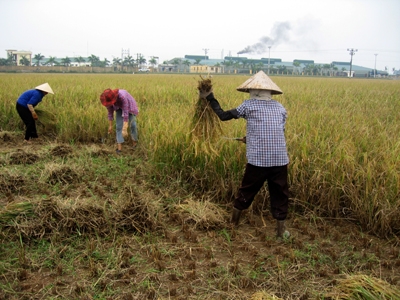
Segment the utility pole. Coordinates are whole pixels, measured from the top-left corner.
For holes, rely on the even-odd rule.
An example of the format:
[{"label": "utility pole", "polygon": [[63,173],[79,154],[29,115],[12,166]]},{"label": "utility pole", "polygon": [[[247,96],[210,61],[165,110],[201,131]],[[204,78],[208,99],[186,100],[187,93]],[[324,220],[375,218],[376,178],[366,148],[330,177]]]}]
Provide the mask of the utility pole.
[{"label": "utility pole", "polygon": [[350,77],[354,77],[352,75],[352,65],[353,55],[355,55],[355,52],[359,51],[356,49],[351,48],[350,50],[348,47],[347,51],[349,51],[350,56],[351,54],[350,67]]},{"label": "utility pole", "polygon": [[201,49],[205,52],[205,56],[204,59],[207,60],[207,54],[209,49]]},{"label": "utility pole", "polygon": [[268,76],[270,73],[270,52],[271,46],[268,46],[269,50],[268,65]]},{"label": "utility pole", "polygon": [[142,55],[141,53],[137,53],[137,57],[136,61],[138,68],[141,68],[142,67],[141,63],[142,59]]},{"label": "utility pole", "polygon": [[374,74],[374,79],[376,76],[376,65],[377,55],[379,54],[374,54],[375,56],[375,61]]},{"label": "utility pole", "polygon": [[131,55],[129,53],[129,49],[126,50],[122,49],[121,56],[121,63],[123,63],[124,58],[124,54],[127,54],[127,56]]}]

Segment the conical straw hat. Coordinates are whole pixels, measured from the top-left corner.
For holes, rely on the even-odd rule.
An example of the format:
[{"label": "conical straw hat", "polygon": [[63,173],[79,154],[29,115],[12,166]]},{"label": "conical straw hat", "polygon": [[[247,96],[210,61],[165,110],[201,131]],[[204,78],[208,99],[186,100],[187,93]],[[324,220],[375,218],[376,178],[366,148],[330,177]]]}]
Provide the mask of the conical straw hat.
[{"label": "conical straw hat", "polygon": [[270,90],[272,95],[273,94],[283,94],[282,90],[262,71],[260,71],[247,80],[241,85],[237,88],[238,91],[245,92],[250,92],[248,91],[252,89],[265,90]]},{"label": "conical straw hat", "polygon": [[43,83],[45,84],[40,85],[34,88],[51,94],[55,94],[54,93],[52,89],[48,83]]}]

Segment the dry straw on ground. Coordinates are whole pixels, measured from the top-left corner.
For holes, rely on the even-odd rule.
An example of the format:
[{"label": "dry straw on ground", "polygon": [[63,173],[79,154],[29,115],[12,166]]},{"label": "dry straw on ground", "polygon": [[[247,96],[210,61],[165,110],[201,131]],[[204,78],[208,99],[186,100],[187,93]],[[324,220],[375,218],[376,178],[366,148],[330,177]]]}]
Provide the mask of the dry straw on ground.
[{"label": "dry straw on ground", "polygon": [[[195,110],[192,122],[192,141],[194,142],[196,154],[202,151],[206,153],[216,153],[215,149],[213,148],[212,144],[216,139],[222,133],[222,129],[220,121],[218,117],[214,112],[206,99],[200,96],[195,106]],[[208,92],[212,90],[213,85],[210,77],[205,78],[201,76],[200,77],[197,88],[199,92]]]},{"label": "dry straw on ground", "polygon": [[5,235],[18,232],[23,238],[41,238],[49,234],[55,233],[61,236],[68,236],[74,233],[82,234],[87,233],[97,234],[101,236],[107,235],[113,232],[118,231],[143,233],[160,228],[162,228],[162,217],[159,212],[161,212],[160,203],[150,197],[133,195],[133,191],[129,191],[121,201],[117,201],[114,206],[110,207],[105,204],[98,203],[90,198],[82,198],[67,202],[63,199],[59,197],[52,197],[48,200],[32,201],[29,199],[20,199],[20,202],[12,202],[5,206],[0,208],[0,224]]},{"label": "dry straw on ground", "polygon": [[347,275],[344,279],[340,280],[338,285],[334,287],[334,291],[327,295],[327,299],[342,300],[346,299],[350,300],[365,299],[384,299],[390,300],[394,299],[399,300],[400,298],[400,289],[378,278],[370,277],[366,275]]},{"label": "dry straw on ground", "polygon": [[251,296],[250,300],[283,300],[283,299],[276,296],[265,291],[260,291],[255,293]]},{"label": "dry straw on ground", "polygon": [[226,224],[226,210],[213,203],[209,201],[198,201],[191,199],[186,199],[184,202],[176,205],[174,210],[181,220],[182,223],[187,224],[191,224],[195,229],[206,230],[219,229],[223,228]]}]

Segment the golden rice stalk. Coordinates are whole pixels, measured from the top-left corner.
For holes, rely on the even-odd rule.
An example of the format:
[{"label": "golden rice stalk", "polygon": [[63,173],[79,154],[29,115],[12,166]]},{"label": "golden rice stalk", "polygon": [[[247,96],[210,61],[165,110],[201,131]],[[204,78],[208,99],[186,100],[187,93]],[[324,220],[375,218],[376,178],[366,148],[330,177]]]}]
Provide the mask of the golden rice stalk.
[{"label": "golden rice stalk", "polygon": [[38,116],[38,124],[42,127],[42,131],[48,133],[52,134],[56,134],[57,128],[57,120],[56,115],[48,111],[37,109],[35,109],[35,111]]},{"label": "golden rice stalk", "polygon": [[344,279],[340,280],[339,284],[335,288],[333,292],[327,295],[325,295],[332,299],[339,300],[344,299],[348,300],[369,299],[400,299],[400,290],[396,287],[391,285],[385,281],[377,278],[370,277],[366,275],[349,275]]},{"label": "golden rice stalk", "polygon": [[[214,112],[206,99],[199,96],[199,98],[195,106],[194,115],[192,121],[192,129],[191,133],[192,139],[195,145],[196,156],[200,150],[201,151],[208,153],[212,152],[216,154],[218,153],[213,149],[212,144],[221,133],[222,131],[221,123],[218,117]],[[198,81],[197,89],[201,92],[209,92],[212,88],[212,82],[210,77],[204,78],[200,75],[201,80]]]},{"label": "golden rice stalk", "polygon": [[25,215],[29,216],[33,214],[33,207],[32,203],[28,202],[20,202],[18,203],[10,203],[8,204],[4,207],[0,208],[0,223],[8,223],[8,222],[13,220],[17,217],[21,215]]},{"label": "golden rice stalk", "polygon": [[272,295],[265,291],[260,291],[255,293],[251,296],[250,300],[283,300],[283,299],[276,296],[272,294]]},{"label": "golden rice stalk", "polygon": [[203,229],[207,230],[212,229],[218,229],[223,228],[226,224],[225,220],[227,216],[224,209],[220,207],[216,204],[209,201],[197,201],[190,198],[175,206],[175,210],[177,213],[177,218],[180,218],[182,223],[188,224],[192,224],[196,229]]}]

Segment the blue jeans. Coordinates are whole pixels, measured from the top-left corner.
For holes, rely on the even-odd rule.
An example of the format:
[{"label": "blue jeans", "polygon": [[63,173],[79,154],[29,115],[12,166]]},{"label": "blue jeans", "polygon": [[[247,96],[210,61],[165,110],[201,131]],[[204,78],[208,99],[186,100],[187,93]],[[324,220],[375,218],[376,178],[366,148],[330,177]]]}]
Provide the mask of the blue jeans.
[{"label": "blue jeans", "polygon": [[[120,109],[116,111],[116,135],[117,143],[120,144],[124,143],[124,139],[122,134],[123,124],[122,110]],[[130,133],[132,140],[137,141],[138,141],[138,131],[136,121],[136,116],[132,114],[129,114],[129,123]]]}]

